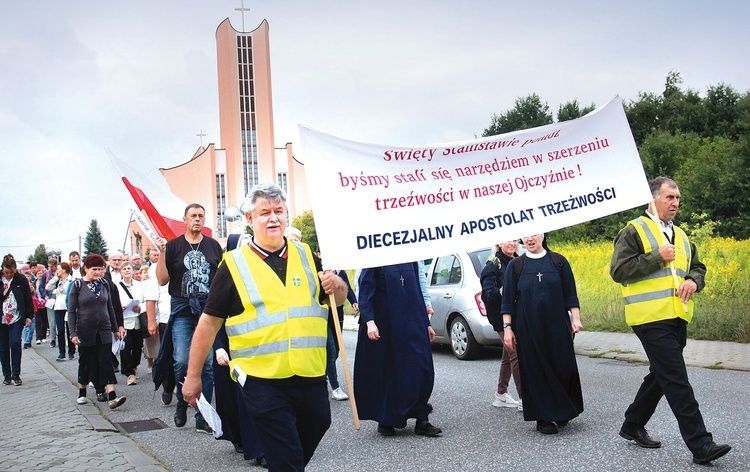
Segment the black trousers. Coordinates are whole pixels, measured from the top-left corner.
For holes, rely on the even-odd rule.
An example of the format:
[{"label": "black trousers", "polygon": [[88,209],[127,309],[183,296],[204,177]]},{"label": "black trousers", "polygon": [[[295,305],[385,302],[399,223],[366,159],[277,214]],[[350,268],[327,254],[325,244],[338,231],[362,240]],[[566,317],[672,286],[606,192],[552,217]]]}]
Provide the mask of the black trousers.
[{"label": "black trousers", "polygon": [[690,383],[689,382],[683,352],[687,338],[687,322],[679,318],[633,326],[633,330],[640,340],[650,363],[650,373],[645,377],[633,402],[625,412],[625,426],[631,428],[644,427],[653,414],[661,398],[665,396],[670,407],[677,421],[684,441],[691,452],[695,452],[712,439],[712,435],[707,431]]},{"label": "black trousers", "polygon": [[121,366],[121,372],[124,376],[135,375],[135,370],[139,366],[142,355],[143,339],[140,329],[126,329],[125,346],[120,352]]},{"label": "black trousers", "polygon": [[[76,348],[74,344],[70,340],[70,332],[68,324],[64,319],[67,310],[55,310],[56,333],[58,353],[60,358],[64,358],[66,353],[66,343],[67,345],[68,356],[72,356],[75,354]],[[67,335],[65,334],[67,329]]]},{"label": "black trousers", "polygon": [[47,313],[47,309],[43,307],[44,308],[39,308],[34,318],[36,334],[36,340],[41,340],[46,339],[47,335],[47,331],[49,327],[49,322]]},{"label": "black trousers", "polygon": [[78,383],[85,386],[91,381],[97,388],[97,393],[104,393],[104,387],[109,384],[116,384],[117,382],[110,360],[112,353],[112,342],[103,343],[98,333],[96,337],[95,345],[91,346],[78,345],[79,356]]},{"label": "black trousers", "polygon": [[255,423],[270,470],[304,471],[316,448],[331,424],[331,415],[325,379],[309,384],[289,386],[282,382],[271,382],[248,377],[242,390],[245,407]]}]

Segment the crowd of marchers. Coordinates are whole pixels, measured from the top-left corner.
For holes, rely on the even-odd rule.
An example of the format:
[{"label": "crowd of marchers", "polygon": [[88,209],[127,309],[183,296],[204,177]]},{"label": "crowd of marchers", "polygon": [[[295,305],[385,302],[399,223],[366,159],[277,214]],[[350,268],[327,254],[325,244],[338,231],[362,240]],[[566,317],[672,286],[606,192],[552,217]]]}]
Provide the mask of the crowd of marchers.
[{"label": "crowd of marchers", "polygon": [[[304,470],[331,424],[330,400],[345,401],[354,394],[359,418],[376,422],[379,435],[400,435],[412,418],[416,435],[439,438],[443,430],[429,421],[435,375],[430,345],[435,335],[430,322],[432,307],[422,264],[416,262],[361,269],[351,284],[345,271],[323,270],[320,256],[301,240],[299,231],[288,225],[287,194],[275,184],[258,184],[248,193],[245,217],[253,235],[230,237],[225,248],[203,232],[205,209],[198,203],[189,204],[184,212],[185,233],[169,241],[160,237],[144,262],[139,254],[88,255],[83,261],[75,250],[64,263],[51,256],[48,268],[31,263],[20,268],[11,254],[2,262],[3,310],[0,326],[0,354],[5,385],[21,386],[21,350],[46,344],[58,350],[57,362],[78,360],[78,404],[87,403],[91,387],[97,400],[117,409],[127,401],[124,393],[148,372],[165,406],[176,400],[174,426],[185,427],[189,405],[194,407],[195,431],[214,434],[221,418],[221,439],[229,440],[244,459],[272,470]],[[715,443],[707,430],[689,381],[682,353],[693,312],[693,297],[704,287],[706,268],[686,233],[673,223],[681,197],[676,181],[661,176],[649,182],[653,200],[642,216],[627,223],[615,240],[610,275],[622,288],[626,320],[642,343],[651,365],[625,416],[618,435],[646,449],[662,446],[644,429],[662,397],[669,403],[694,462],[705,465],[729,452],[731,446]],[[515,408],[543,434],[555,434],[584,412],[583,394],[573,346],[575,336],[582,328],[582,315],[573,272],[565,257],[549,249],[543,233],[521,238],[526,252],[518,256],[518,241],[499,242],[481,274],[482,296],[488,319],[505,343],[493,406]],[[340,352],[344,301],[348,300],[360,318],[352,382],[339,383],[336,362]],[[517,400],[507,391],[511,375],[516,386]]]}]

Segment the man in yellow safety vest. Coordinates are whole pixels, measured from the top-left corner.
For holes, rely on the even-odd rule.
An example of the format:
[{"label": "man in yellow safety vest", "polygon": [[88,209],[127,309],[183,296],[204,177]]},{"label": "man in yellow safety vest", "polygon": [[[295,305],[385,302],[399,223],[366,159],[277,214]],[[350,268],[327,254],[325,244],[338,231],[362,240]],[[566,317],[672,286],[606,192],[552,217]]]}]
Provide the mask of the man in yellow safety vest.
[{"label": "man in yellow safety vest", "polygon": [[326,380],[327,294],[334,294],[339,305],[346,300],[347,286],[339,276],[323,271],[320,261],[304,243],[287,240],[284,236],[288,212],[285,193],[280,187],[270,184],[258,184],[248,194],[249,211],[245,215],[254,235],[249,243],[226,253],[213,281],[207,302],[192,341],[187,374],[182,390],[184,398],[194,407],[201,391],[201,368],[219,329],[224,323],[229,338],[230,370],[234,379],[241,385],[245,406],[257,428],[270,470],[303,470],[331,423]]},{"label": "man in yellow safety vest", "polygon": [[619,432],[620,436],[645,448],[659,448],[661,443],[651,438],[645,429],[661,398],[665,396],[677,420],[683,440],[693,454],[693,462],[700,464],[706,464],[726,454],[732,448],[725,444],[716,444],[707,430],[687,374],[683,353],[687,337],[687,325],[693,317],[693,295],[705,286],[706,266],[699,260],[697,250],[682,230],[672,223],[679,207],[681,194],[675,181],[665,177],[657,177],[649,182],[653,200],[645,215],[631,221],[616,237],[610,269],[611,278],[622,285],[626,320],[640,340],[650,363],[650,369],[633,401],[625,413],[625,420]]}]

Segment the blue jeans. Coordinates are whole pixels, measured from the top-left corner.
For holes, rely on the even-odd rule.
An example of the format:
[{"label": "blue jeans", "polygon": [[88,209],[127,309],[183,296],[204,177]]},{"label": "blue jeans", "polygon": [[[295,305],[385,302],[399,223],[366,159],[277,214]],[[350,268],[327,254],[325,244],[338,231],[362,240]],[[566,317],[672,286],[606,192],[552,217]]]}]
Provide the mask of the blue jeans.
[{"label": "blue jeans", "polygon": [[[187,372],[188,360],[192,337],[195,331],[197,324],[197,319],[193,316],[178,316],[174,318],[172,326],[173,356],[175,378],[177,385],[177,397],[179,401],[184,401],[182,395],[182,386]],[[213,352],[209,351],[208,355],[205,361],[201,377],[203,395],[208,402],[212,402],[213,384]],[[201,417],[200,413],[196,410],[196,418]]]},{"label": "blue jeans", "polygon": [[35,320],[32,319],[32,322],[30,326],[24,326],[22,334],[23,340],[24,345],[31,345],[35,331]]},{"label": "blue jeans", "polygon": [[20,375],[21,359],[22,348],[21,347],[21,334],[25,324],[24,318],[18,321],[9,325],[0,322],[0,362],[2,365],[3,376],[6,378]]},{"label": "blue jeans", "polygon": [[327,361],[326,374],[331,387],[334,390],[340,387],[338,380],[336,366],[336,360],[339,354],[339,348],[337,344],[336,339],[329,328],[328,333],[326,349],[327,357]]}]

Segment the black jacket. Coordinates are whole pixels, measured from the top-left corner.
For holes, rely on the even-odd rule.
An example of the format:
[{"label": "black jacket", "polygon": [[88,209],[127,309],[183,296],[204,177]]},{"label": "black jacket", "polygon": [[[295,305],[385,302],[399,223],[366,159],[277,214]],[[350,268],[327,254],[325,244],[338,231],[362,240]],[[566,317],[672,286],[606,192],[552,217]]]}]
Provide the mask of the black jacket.
[{"label": "black jacket", "polygon": [[480,279],[482,288],[482,301],[484,302],[488,320],[496,331],[502,332],[502,326],[503,322],[501,312],[502,296],[499,290],[503,285],[504,272],[513,257],[505,255],[502,251],[498,251],[492,259],[488,260],[481,273]]},{"label": "black jacket", "polygon": [[[18,272],[16,272],[10,282],[10,290],[13,294],[16,300],[19,312],[21,315],[21,319],[25,324],[25,319],[32,319],[34,316],[34,308],[31,291],[28,279],[23,275]],[[4,291],[1,295],[5,295]]]}]

